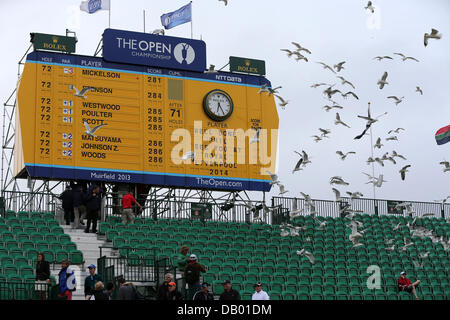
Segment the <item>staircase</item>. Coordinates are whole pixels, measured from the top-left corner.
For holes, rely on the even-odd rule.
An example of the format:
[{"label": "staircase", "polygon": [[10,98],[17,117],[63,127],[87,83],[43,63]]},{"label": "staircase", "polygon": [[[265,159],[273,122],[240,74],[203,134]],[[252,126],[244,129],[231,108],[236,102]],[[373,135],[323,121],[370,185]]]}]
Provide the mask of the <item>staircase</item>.
[{"label": "staircase", "polygon": [[[70,235],[72,241],[77,244],[77,249],[83,251],[84,265],[69,265],[70,268],[75,271],[76,279],[77,283],[76,290],[72,295],[72,300],[85,300],[84,291],[84,280],[89,275],[89,271],[87,267],[91,264],[97,265],[97,260],[100,256],[100,251],[99,247],[105,244],[105,240],[98,240],[96,233],[84,233],[84,229],[72,229],[72,226],[62,225],[66,234]],[[58,274],[61,266],[56,264],[51,272],[58,280]],[[102,249],[102,255],[111,255],[111,249]]]}]

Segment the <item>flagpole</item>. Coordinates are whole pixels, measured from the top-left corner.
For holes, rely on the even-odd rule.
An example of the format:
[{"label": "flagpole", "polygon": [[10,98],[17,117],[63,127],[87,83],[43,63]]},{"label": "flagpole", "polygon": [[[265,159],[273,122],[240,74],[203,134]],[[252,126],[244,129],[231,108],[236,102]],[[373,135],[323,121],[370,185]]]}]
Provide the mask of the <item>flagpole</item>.
[{"label": "flagpole", "polygon": [[[373,145],[372,126],[370,126],[370,130],[371,148],[371,154],[372,160],[374,156],[373,153]],[[375,178],[374,162],[372,162],[372,168],[373,182]],[[373,195],[374,199],[376,199],[375,184],[374,182],[373,184]],[[370,114],[370,102],[368,102],[368,108]]]},{"label": "flagpole", "polygon": [[192,2],[194,1],[190,1],[191,7],[191,39],[193,39],[193,23],[192,8]]},{"label": "flagpole", "polygon": [[143,26],[144,32],[145,34],[145,10],[143,10],[143,22],[144,28]]},{"label": "flagpole", "polygon": [[111,19],[111,0],[110,0],[109,9],[109,29],[111,27],[110,23]]}]

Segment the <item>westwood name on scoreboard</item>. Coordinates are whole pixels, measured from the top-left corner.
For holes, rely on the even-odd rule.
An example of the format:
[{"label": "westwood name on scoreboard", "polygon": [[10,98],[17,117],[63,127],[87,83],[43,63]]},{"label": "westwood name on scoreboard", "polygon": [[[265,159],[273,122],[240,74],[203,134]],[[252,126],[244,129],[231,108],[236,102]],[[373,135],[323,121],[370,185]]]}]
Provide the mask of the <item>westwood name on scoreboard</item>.
[{"label": "westwood name on scoreboard", "polygon": [[[277,146],[278,116],[273,96],[258,92],[261,86],[271,84],[265,77],[225,72],[205,73],[206,49],[203,41],[107,29],[104,35],[104,58],[42,51],[35,51],[29,54],[17,90],[15,173],[17,177],[25,177],[67,180],[90,180],[225,190],[271,190],[269,171],[274,171]],[[259,135],[256,143],[249,141]]]}]

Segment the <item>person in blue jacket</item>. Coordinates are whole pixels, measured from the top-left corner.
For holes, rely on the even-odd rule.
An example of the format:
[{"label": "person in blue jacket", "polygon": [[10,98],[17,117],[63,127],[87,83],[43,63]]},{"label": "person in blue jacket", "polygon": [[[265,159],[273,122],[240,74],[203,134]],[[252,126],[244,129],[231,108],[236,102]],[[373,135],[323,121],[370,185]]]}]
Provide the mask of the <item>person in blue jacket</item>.
[{"label": "person in blue jacket", "polygon": [[61,265],[61,269],[58,275],[59,279],[59,297],[62,297],[67,296],[67,300],[72,300],[72,292],[75,291],[76,284],[76,280],[74,271],[69,268],[69,264],[66,260],[62,260]]}]

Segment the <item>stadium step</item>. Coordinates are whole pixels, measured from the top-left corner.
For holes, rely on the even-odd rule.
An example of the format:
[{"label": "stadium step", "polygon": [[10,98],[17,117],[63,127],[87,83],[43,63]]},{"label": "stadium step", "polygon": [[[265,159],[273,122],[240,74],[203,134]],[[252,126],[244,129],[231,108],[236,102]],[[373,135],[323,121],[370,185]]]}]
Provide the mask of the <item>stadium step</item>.
[{"label": "stadium step", "polygon": [[[84,261],[84,265],[80,266],[72,265],[71,267],[75,272],[77,279],[77,290],[73,294],[73,300],[84,300],[84,281],[86,277],[89,273],[87,267],[91,264],[97,265],[97,260],[100,256],[100,251],[99,247],[105,245],[105,241],[101,239],[98,239],[97,234],[91,233],[84,233],[84,229],[74,229],[70,226],[62,225],[66,234],[70,235],[72,241],[77,244],[77,249],[83,252]],[[102,249],[102,255],[111,255],[111,249]],[[59,271],[60,270],[56,270],[56,276]]]}]

